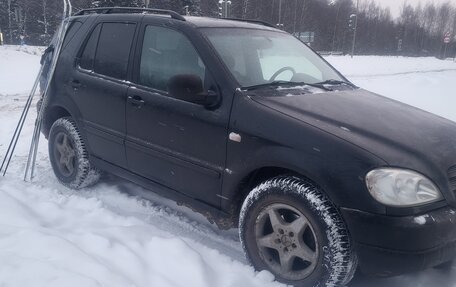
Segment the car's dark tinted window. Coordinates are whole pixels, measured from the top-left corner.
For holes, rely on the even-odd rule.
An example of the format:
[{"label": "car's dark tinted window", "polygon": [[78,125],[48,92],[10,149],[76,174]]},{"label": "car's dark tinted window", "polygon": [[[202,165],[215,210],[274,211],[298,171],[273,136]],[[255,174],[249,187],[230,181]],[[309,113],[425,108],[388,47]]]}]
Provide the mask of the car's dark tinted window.
[{"label": "car's dark tinted window", "polygon": [[65,48],[68,44],[74,37],[81,27],[82,26],[82,22],[76,21],[74,21],[70,23],[68,30],[65,36],[63,47]]},{"label": "car's dark tinted window", "polygon": [[173,76],[186,74],[197,75],[204,81],[206,73],[206,68],[203,62],[199,56],[196,50],[188,39],[181,33],[171,29],[153,26],[148,26],[145,32],[140,65],[139,80],[140,84],[159,90],[167,91],[168,83]]},{"label": "car's dark tinted window", "polygon": [[93,65],[95,52],[97,47],[98,40],[101,27],[100,23],[93,31],[89,38],[83,51],[79,62],[79,66],[83,69],[92,71],[93,69]]},{"label": "car's dark tinted window", "polygon": [[128,62],[136,25],[129,23],[104,23],[101,30],[98,43],[94,64],[94,71],[97,73],[119,79],[125,79],[127,71]]}]

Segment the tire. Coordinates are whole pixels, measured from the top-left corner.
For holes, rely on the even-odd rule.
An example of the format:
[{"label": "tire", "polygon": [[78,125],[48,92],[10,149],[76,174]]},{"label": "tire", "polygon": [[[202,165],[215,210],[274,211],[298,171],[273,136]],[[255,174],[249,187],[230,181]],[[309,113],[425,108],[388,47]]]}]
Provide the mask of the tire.
[{"label": "tire", "polygon": [[87,150],[79,131],[74,121],[70,118],[60,118],[52,125],[49,136],[48,143],[50,161],[55,175],[62,184],[72,189],[81,189],[96,184],[99,180],[101,173],[95,168],[90,163]]},{"label": "tire", "polygon": [[349,283],[353,277],[357,266],[357,260],[347,228],[338,210],[317,186],[309,181],[294,177],[281,176],[263,182],[251,191],[244,202],[241,211],[239,229],[241,242],[247,258],[257,270],[267,270],[274,274],[277,280],[288,285],[301,286],[343,286]]}]

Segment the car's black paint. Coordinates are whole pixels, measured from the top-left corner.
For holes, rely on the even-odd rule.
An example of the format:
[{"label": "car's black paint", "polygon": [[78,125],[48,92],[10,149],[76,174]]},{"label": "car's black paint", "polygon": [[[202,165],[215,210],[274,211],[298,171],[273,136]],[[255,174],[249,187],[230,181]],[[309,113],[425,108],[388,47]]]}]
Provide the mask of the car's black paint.
[{"label": "car's black paint", "polygon": [[342,209],[342,213],[353,237],[360,262],[359,266],[364,273],[377,276],[392,276],[432,267],[451,260],[456,256],[456,210],[451,207],[444,207],[419,217],[412,216],[396,217],[378,215],[351,209]]},{"label": "car's black paint", "polygon": [[[199,211],[223,228],[236,226],[240,207],[247,192],[260,181],[287,172],[307,178],[320,186],[337,207],[341,209],[361,254],[361,262],[367,266],[373,259],[363,246],[375,249],[406,249],[411,252],[421,252],[439,239],[432,235],[425,237],[429,246],[390,246],[388,237],[399,241],[409,239],[406,226],[417,216],[456,204],[455,195],[450,189],[447,173],[448,169],[456,164],[456,124],[436,116],[360,89],[312,94],[304,89],[264,89],[252,91],[242,91],[235,80],[199,28],[210,27],[231,27],[269,30],[274,28],[241,22],[189,17],[185,22],[161,16],[136,14],[81,15],[73,18],[83,24],[62,51],[59,59],[43,129],[46,137],[53,122],[60,117],[71,116],[77,123],[94,165],[103,170],[113,173],[159,192]],[[212,81],[209,88],[221,98],[216,109],[208,109],[203,106],[169,97],[162,92],[138,85],[138,68],[145,25],[156,25],[176,30],[185,34],[195,47],[211,75]],[[126,80],[113,79],[78,68],[78,58],[92,30],[100,22],[128,22],[137,24]],[[370,170],[385,166],[393,166],[415,170],[431,178],[444,194],[445,201],[414,208],[393,208],[384,206],[373,199],[366,188],[365,177]],[[430,266],[442,260],[424,256],[418,259],[428,261],[416,267]],[[449,222],[434,221],[435,229],[453,227]],[[231,132],[241,136],[241,142],[229,140]],[[396,264],[395,271],[386,270],[392,274],[407,270]],[[456,234],[448,233],[445,238],[448,242],[456,239]],[[378,221],[384,229],[367,228],[365,233],[363,226],[379,226]],[[394,237],[382,236],[389,232],[394,233]]]}]

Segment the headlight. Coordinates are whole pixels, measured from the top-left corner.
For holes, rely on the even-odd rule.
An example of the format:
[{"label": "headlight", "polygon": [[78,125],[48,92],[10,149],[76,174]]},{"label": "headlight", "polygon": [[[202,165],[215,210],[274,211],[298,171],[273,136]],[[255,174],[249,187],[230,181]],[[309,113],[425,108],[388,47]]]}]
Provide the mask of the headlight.
[{"label": "headlight", "polygon": [[403,207],[417,206],[443,199],[442,195],[438,188],[426,177],[416,172],[408,170],[395,168],[382,168],[371,171],[367,174],[366,179],[367,186],[370,193],[376,200],[388,206]]}]

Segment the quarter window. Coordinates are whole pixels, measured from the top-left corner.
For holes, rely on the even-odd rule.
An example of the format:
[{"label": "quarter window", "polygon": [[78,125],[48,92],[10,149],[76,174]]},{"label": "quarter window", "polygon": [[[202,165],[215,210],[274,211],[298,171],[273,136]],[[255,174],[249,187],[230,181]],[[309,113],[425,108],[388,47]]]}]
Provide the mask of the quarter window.
[{"label": "quarter window", "polygon": [[181,33],[171,29],[161,27],[147,26],[145,32],[140,63],[139,84],[150,87],[158,90],[167,91],[168,83],[171,78],[177,75],[198,75],[204,82],[206,73],[206,67],[191,42]]},{"label": "quarter window", "polygon": [[101,24],[99,24],[93,31],[88,40],[85,47],[80,59],[79,64],[80,68],[92,71],[93,67],[94,57],[98,41],[100,29],[101,29]]}]

